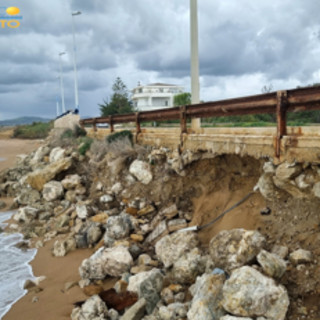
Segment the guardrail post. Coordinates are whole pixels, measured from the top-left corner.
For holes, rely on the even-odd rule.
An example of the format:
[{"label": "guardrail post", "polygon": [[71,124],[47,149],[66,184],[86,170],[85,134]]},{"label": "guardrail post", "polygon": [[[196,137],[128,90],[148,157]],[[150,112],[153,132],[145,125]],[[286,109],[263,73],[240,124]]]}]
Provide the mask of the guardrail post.
[{"label": "guardrail post", "polygon": [[140,113],[138,112],[136,112],[136,134],[139,135],[137,134],[141,133],[140,119],[139,120]]},{"label": "guardrail post", "polygon": [[97,130],[96,122],[96,118],[94,118],[93,121],[93,129],[95,133]]},{"label": "guardrail post", "polygon": [[180,109],[180,124],[181,134],[186,133],[187,133],[187,123],[186,110],[186,106],[181,106]]},{"label": "guardrail post", "polygon": [[114,132],[114,128],[113,123],[112,115],[110,115],[109,118],[110,132]]},{"label": "guardrail post", "polygon": [[282,137],[287,134],[286,119],[286,114],[288,102],[287,95],[287,91],[278,91],[277,94],[277,107],[276,111],[277,115],[277,128],[276,149],[276,156],[280,158],[280,153],[281,141]]}]

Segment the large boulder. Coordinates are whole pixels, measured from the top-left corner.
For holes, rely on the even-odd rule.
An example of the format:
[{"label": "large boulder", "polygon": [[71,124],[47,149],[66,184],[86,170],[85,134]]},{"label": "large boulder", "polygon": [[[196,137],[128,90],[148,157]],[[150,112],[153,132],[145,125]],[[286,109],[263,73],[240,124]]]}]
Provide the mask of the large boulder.
[{"label": "large boulder", "polygon": [[223,230],[210,241],[209,250],[214,266],[229,272],[246,264],[253,260],[263,247],[265,244],[265,238],[257,231],[253,231],[242,229],[235,229],[231,230]]},{"label": "large boulder", "polygon": [[79,268],[79,272],[82,279],[88,279],[93,280],[104,279],[107,275],[115,277],[121,276],[125,272],[129,271],[133,263],[133,260],[127,248],[120,246],[112,248],[101,248],[89,258],[84,260]]},{"label": "large boulder", "polygon": [[63,171],[67,170],[71,167],[72,163],[72,159],[70,158],[64,158],[50,164],[43,169],[40,169],[30,173],[26,176],[25,181],[27,183],[34,189],[39,190],[37,191],[42,191],[44,185],[49,181],[53,180],[57,175]]},{"label": "large boulder", "polygon": [[146,162],[138,160],[136,160],[130,165],[129,172],[137,178],[141,183],[145,184],[149,184],[151,181],[153,177],[151,172],[150,165]]},{"label": "large boulder", "polygon": [[269,320],[284,320],[289,306],[289,299],[286,289],[282,286],[276,284],[274,280],[265,276],[258,271],[251,267],[245,266],[233,271],[231,277],[225,283],[223,287],[223,298],[221,303],[225,310],[234,315],[246,317],[253,317],[262,316]]},{"label": "large boulder", "polygon": [[43,198],[48,202],[56,200],[62,197],[64,193],[63,187],[61,183],[58,181],[50,181],[44,185],[42,193],[43,193]]},{"label": "large boulder", "polygon": [[108,313],[108,309],[106,305],[102,299],[97,295],[94,295],[87,300],[85,302],[81,307],[77,307],[73,309],[71,316],[71,320],[100,320],[107,319]]},{"label": "large boulder", "polygon": [[191,306],[187,315],[189,320],[206,320],[219,319],[226,313],[221,306],[222,293],[222,289],[225,279],[225,275],[204,274],[200,277],[198,277],[196,282],[192,290],[193,300],[192,298]]},{"label": "large boulder", "polygon": [[182,255],[190,251],[198,245],[199,241],[197,234],[193,232],[175,232],[174,234],[168,235],[164,237],[156,243],[155,250],[158,257],[163,264],[167,268],[171,267]]}]

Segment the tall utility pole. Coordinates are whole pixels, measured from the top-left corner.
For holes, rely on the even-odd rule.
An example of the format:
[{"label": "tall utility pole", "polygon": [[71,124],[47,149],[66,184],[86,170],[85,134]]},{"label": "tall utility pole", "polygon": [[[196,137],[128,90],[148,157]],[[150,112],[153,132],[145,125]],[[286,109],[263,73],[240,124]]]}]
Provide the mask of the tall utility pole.
[{"label": "tall utility pole", "polygon": [[[191,100],[192,104],[200,103],[200,99],[199,70],[199,65],[198,42],[198,19],[197,0],[190,0],[190,25],[191,47]],[[192,119],[191,126],[193,130],[198,130],[201,126],[201,119]]]},{"label": "tall utility pole", "polygon": [[65,54],[65,52],[60,52],[59,55],[60,71],[60,87],[61,93],[62,109],[62,113],[64,113],[66,112],[65,105],[64,92],[63,75],[62,61],[61,56]]},{"label": "tall utility pole", "polygon": [[75,29],[74,16],[80,15],[82,13],[79,11],[74,11],[76,12],[72,12],[72,23],[73,41],[73,55],[74,71],[75,83],[74,81],[75,89],[75,112],[79,112],[79,105],[78,86],[77,72],[76,59],[76,44],[75,33]]}]

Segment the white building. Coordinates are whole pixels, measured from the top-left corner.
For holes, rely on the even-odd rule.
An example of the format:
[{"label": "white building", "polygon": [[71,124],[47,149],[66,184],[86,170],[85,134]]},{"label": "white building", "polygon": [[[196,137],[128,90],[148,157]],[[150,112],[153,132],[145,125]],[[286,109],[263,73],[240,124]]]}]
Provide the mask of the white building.
[{"label": "white building", "polygon": [[131,99],[135,108],[139,111],[149,111],[159,109],[172,107],[174,104],[174,95],[180,94],[184,92],[184,87],[175,85],[160,83],[153,83],[144,86],[140,85],[132,90],[132,94]]}]

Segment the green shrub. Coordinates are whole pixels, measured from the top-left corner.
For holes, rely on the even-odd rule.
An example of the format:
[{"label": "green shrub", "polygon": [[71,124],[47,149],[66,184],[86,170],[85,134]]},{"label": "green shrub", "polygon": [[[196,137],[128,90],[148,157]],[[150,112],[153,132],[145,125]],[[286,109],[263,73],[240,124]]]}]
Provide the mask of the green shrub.
[{"label": "green shrub", "polygon": [[85,155],[86,153],[90,148],[93,141],[94,140],[88,137],[83,137],[85,138],[79,138],[78,141],[80,145],[79,146],[78,150],[80,155]]},{"label": "green shrub", "polygon": [[14,138],[27,139],[42,139],[47,138],[49,133],[53,126],[52,122],[45,123],[39,122],[35,122],[30,125],[24,125],[18,126],[14,129],[13,136]]},{"label": "green shrub", "polygon": [[61,135],[61,139],[68,139],[82,137],[86,136],[87,132],[79,126],[77,125],[75,125],[73,129],[66,129]]},{"label": "green shrub", "polygon": [[75,125],[74,130],[75,137],[82,137],[87,135],[87,134],[86,130],[81,127],[77,125]]},{"label": "green shrub", "polygon": [[127,130],[122,130],[124,131],[117,132],[113,134],[107,136],[106,141],[110,144],[117,141],[122,140],[126,138],[129,139],[129,140],[133,146],[133,135],[131,131]]},{"label": "green shrub", "polygon": [[61,139],[67,139],[74,138],[74,132],[70,129],[66,129],[61,135]]}]

